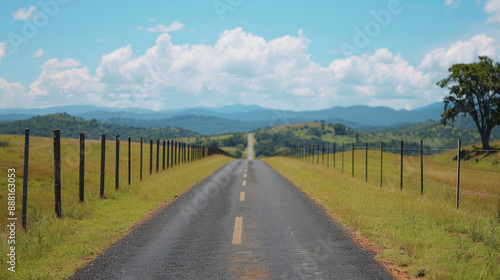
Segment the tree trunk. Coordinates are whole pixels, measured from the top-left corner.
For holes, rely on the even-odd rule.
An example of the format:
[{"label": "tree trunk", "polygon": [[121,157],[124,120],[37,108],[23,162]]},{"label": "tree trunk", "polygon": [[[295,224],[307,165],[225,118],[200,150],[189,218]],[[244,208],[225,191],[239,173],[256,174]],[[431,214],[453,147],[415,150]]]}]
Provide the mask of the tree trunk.
[{"label": "tree trunk", "polygon": [[483,150],[489,150],[491,149],[489,143],[490,136],[491,130],[486,129],[488,130],[484,131],[479,130],[479,131],[481,138],[482,142]]}]

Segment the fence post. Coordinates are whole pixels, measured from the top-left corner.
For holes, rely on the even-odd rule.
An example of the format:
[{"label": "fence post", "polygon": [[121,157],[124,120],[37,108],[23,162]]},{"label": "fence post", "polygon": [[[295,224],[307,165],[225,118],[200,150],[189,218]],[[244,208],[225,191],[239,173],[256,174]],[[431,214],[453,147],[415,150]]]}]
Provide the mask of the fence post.
[{"label": "fence post", "polygon": [[106,136],[107,135],[103,134],[101,136],[101,165],[100,184],[100,194],[101,198],[104,198],[104,193],[105,173],[105,160],[106,140]]},{"label": "fence post", "polygon": [[320,146],[318,143],[317,150],[317,165],[319,165],[319,160],[320,150]]},{"label": "fence post", "polygon": [[140,179],[142,182],[143,168],[143,137],[141,137],[140,140]]},{"label": "fence post", "polygon": [[119,189],[119,162],[120,146],[120,142],[119,135],[117,134],[115,139],[116,141],[116,156],[115,173],[115,190]]},{"label": "fence post", "polygon": [[354,177],[354,160],[355,152],[354,154],[355,150],[355,145],[356,144],[352,143],[352,177]]},{"label": "fence post", "polygon": [[460,208],[459,207],[459,203],[460,187],[460,164],[461,162],[460,157],[461,143],[461,139],[458,139],[457,158],[457,184],[456,203],[456,209]]},{"label": "fence post", "polygon": [[365,160],[366,158],[365,163],[365,176],[366,174],[365,182],[369,181],[368,180],[368,142],[366,142],[366,155]]},{"label": "fence post", "polygon": [[424,186],[423,179],[423,140],[421,140],[420,143],[420,153],[421,169],[421,195],[423,195]]},{"label": "fence post", "polygon": [[382,187],[383,177],[383,149],[384,145],[382,141],[381,143],[380,146],[380,187]]},{"label": "fence post", "polygon": [[29,155],[29,140],[30,130],[26,128],[25,131],[25,144],[24,157],[23,178],[23,188],[22,209],[22,225],[23,229],[26,229],[27,204],[28,180],[29,170],[28,171]]},{"label": "fence post", "polygon": [[167,141],[163,140],[163,156],[162,165],[162,169],[165,170],[165,165],[166,149],[166,142]]},{"label": "fence post", "polygon": [[166,143],[167,148],[166,149],[166,166],[168,170],[170,166],[170,140],[167,140]]},{"label": "fence post", "polygon": [[324,161],[325,149],[324,142],[322,145],[322,165],[324,165]]},{"label": "fence post", "polygon": [[330,144],[328,141],[327,146],[327,170],[329,167],[329,156],[330,152],[329,147],[330,149]]},{"label": "fence post", "polygon": [[157,148],[156,161],[156,173],[158,173],[159,169],[159,154],[160,140],[158,139],[156,144]]},{"label": "fence post", "polygon": [[129,135],[128,140],[128,184],[131,185],[131,138]]},{"label": "fence post", "polygon": [[62,218],[61,195],[61,164],[60,133],[60,129],[53,129],[54,137],[54,174],[55,206],[55,212],[58,218]]},{"label": "fence post", "polygon": [[81,133],[79,134],[80,144],[80,155],[79,176],[79,198],[80,202],[84,202],[84,178],[85,158],[85,134]]},{"label": "fence post", "polygon": [[153,162],[153,141],[154,140],[150,139],[150,175],[152,174]]},{"label": "fence post", "polygon": [[334,141],[333,148],[333,167],[335,170],[336,164],[336,144]]},{"label": "fence post", "polygon": [[404,189],[403,188],[403,159],[404,147],[403,149],[404,144],[403,146],[403,139],[401,142],[401,164],[400,181],[400,190]]},{"label": "fence post", "polygon": [[173,150],[174,160],[174,164],[172,165],[176,166],[177,164],[177,141],[174,142]]}]

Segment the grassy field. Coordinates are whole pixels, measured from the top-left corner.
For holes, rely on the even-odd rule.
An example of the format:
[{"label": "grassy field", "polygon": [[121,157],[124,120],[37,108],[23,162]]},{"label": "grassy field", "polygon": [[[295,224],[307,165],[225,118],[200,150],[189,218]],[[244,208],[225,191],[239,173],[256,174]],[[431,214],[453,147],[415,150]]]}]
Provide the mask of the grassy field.
[{"label": "grassy field", "polygon": [[[7,242],[2,241],[2,247],[0,279],[54,279],[65,278],[126,234],[133,225],[151,211],[175,198],[231,160],[225,157],[215,156],[179,166],[163,171],[161,158],[159,170],[156,174],[156,154],[153,152],[153,174],[149,175],[149,144],[144,146],[144,153],[143,181],[139,177],[139,143],[132,143],[132,182],[129,187],[127,179],[128,144],[122,141],[120,152],[120,189],[115,190],[114,172],[115,168],[115,141],[108,141],[106,147],[106,163],[105,200],[99,197],[100,141],[86,141],[85,203],[79,203],[78,198],[78,144],[75,139],[62,139],[62,219],[56,218],[54,212],[53,163],[51,162],[52,146],[49,138],[31,137],[30,142],[30,155],[27,220],[28,228],[26,232],[18,228],[16,232],[16,251],[17,261],[15,274],[7,271]],[[10,142],[9,147],[0,147],[1,167],[16,165],[16,194],[21,195],[22,188],[23,137],[17,136],[0,135],[0,141]],[[7,219],[7,168],[0,169],[0,196],[1,204],[0,213],[2,225]],[[16,202],[16,216],[20,227],[22,197],[18,196]],[[7,240],[7,227],[3,224],[0,233],[0,239]]]},{"label": "grassy field", "polygon": [[[462,189],[470,191],[461,193],[461,202],[459,210],[455,210],[456,182],[456,151],[449,151],[425,157],[425,176],[424,195],[420,196],[420,157],[404,156],[404,186],[401,192],[399,177],[399,155],[388,152],[384,153],[384,171],[383,186],[380,188],[380,151],[369,151],[368,170],[368,183],[365,183],[365,151],[357,150],[355,154],[355,177],[352,179],[352,156],[346,152],[344,156],[344,174],[341,170],[341,153],[336,153],[336,165],[334,170],[332,154],[327,168],[326,155],[324,166],[321,157],[317,165],[317,157],[313,163],[294,159],[277,157],[264,160],[307,193],[314,197],[332,213],[338,216],[340,221],[358,232],[383,249],[376,257],[390,260],[414,276],[424,276],[428,279],[500,279],[500,196],[500,179],[498,174],[483,173],[464,171],[461,178]],[[500,168],[497,163],[500,157],[497,153],[487,154],[479,152],[471,152],[469,159],[462,162],[462,167],[467,169],[486,172],[498,172]]]}]

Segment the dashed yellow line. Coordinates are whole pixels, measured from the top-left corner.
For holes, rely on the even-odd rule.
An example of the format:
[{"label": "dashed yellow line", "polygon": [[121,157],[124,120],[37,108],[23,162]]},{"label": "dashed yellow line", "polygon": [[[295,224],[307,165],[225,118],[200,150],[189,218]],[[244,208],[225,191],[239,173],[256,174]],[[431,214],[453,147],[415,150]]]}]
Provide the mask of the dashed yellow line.
[{"label": "dashed yellow line", "polygon": [[242,186],[246,186],[246,180],[243,180],[242,185]]},{"label": "dashed yellow line", "polygon": [[234,230],[232,243],[233,245],[237,245],[241,244],[242,226],[243,217],[236,217]]},{"label": "dashed yellow line", "polygon": [[247,176],[246,172],[243,176],[245,179]]},{"label": "dashed yellow line", "polygon": [[240,201],[245,201],[245,192],[243,191],[241,192],[240,193]]}]

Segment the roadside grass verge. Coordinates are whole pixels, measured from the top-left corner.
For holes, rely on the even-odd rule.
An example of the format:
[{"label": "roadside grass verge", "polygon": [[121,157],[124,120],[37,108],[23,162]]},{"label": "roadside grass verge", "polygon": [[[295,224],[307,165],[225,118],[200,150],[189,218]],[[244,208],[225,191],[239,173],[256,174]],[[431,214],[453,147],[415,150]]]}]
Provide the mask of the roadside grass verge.
[{"label": "roadside grass verge", "polygon": [[[17,197],[16,204],[17,229],[16,234],[16,273],[7,271],[8,233],[5,224],[0,229],[2,247],[0,279],[62,279],[71,276],[77,268],[82,266],[128,233],[132,226],[154,210],[177,197],[227,163],[232,159],[221,156],[213,156],[187,164],[180,165],[163,171],[161,158],[159,170],[156,174],[156,156],[154,152],[153,175],[149,175],[149,143],[144,145],[143,181],[139,177],[139,143],[132,143],[132,184],[128,185],[127,174],[128,148],[125,142],[121,142],[120,157],[120,187],[116,191],[114,182],[115,158],[114,141],[107,141],[105,193],[105,200],[99,197],[100,141],[87,141],[86,149],[85,188],[85,203],[78,202],[78,147],[74,139],[62,139],[62,219],[56,218],[54,212],[53,164],[50,160],[50,138],[31,137],[30,162],[44,162],[30,165],[29,176],[27,223],[28,227],[26,231],[21,229],[22,196]],[[6,147],[0,147],[0,155],[3,167],[22,163],[23,146],[10,145]],[[7,169],[0,170],[0,200],[6,199]],[[16,194],[22,194],[22,165],[16,168]],[[7,202],[2,200],[0,214],[2,224],[7,220]],[[0,135],[0,140],[6,139],[10,142],[24,142],[22,138]]]},{"label": "roadside grass verge", "polygon": [[[323,166],[288,158],[275,157],[263,159],[269,164],[305,192],[315,198],[330,212],[338,216],[340,222],[355,230],[383,249],[376,257],[388,259],[412,275],[432,279],[500,279],[500,215],[489,207],[464,207],[456,210],[444,193],[437,192],[421,196],[414,189],[406,188],[401,191],[397,183],[386,182],[382,188],[373,179],[365,183],[364,176],[352,178],[349,172],[342,174],[337,164],[337,170]],[[475,181],[481,181],[481,176],[476,176]]]}]

